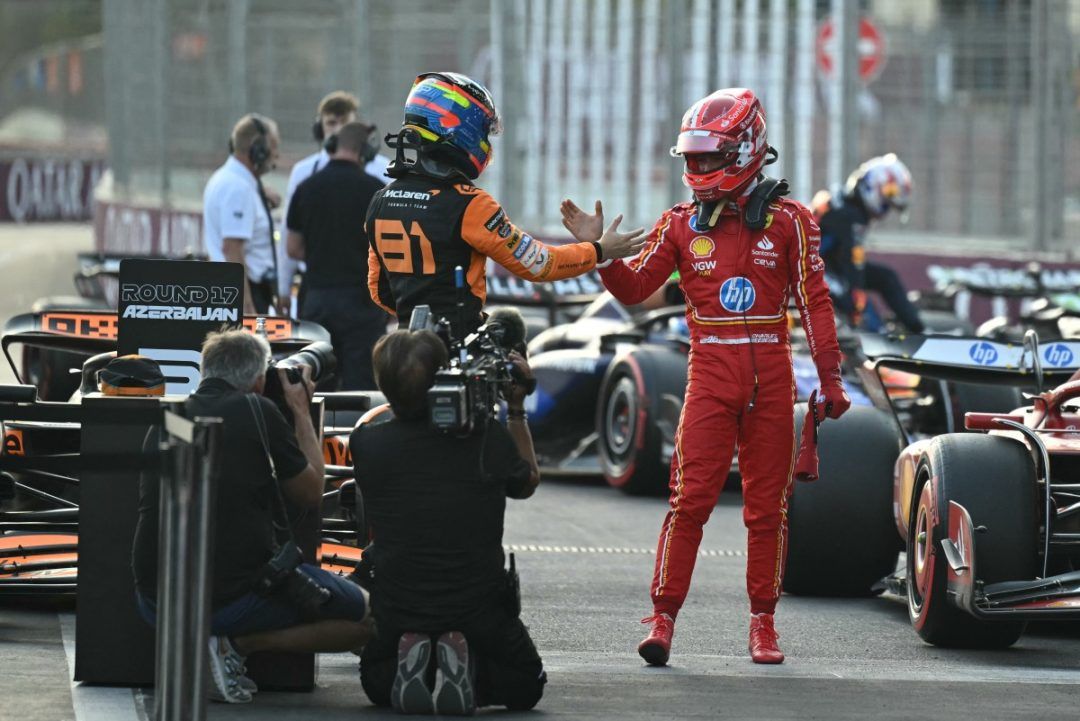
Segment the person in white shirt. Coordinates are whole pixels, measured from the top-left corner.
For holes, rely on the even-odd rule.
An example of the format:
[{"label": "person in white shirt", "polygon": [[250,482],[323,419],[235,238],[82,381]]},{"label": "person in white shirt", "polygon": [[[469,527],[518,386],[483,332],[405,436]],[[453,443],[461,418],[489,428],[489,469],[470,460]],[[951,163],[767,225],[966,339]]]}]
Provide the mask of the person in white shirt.
[{"label": "person in white shirt", "polygon": [[[291,170],[286,192],[282,218],[287,218],[291,199],[298,185],[329,163],[330,153],[324,145],[332,144],[338,130],[346,124],[358,120],[359,101],[353,94],[343,91],[334,91],[325,96],[319,103],[312,129],[313,138],[321,145],[319,151],[308,156],[297,162]],[[277,250],[279,271],[277,292],[279,300],[278,310],[282,315],[298,317],[300,309],[292,307],[292,285],[295,274],[304,270],[303,262],[290,257],[287,252],[285,243],[280,243]],[[385,185],[388,181],[385,171],[390,159],[377,153],[377,146],[372,146],[363,158],[365,172]]]},{"label": "person in white shirt", "polygon": [[242,262],[246,271],[244,305],[245,314],[265,313],[273,303],[277,288],[277,263],[273,240],[273,224],[268,200],[259,178],[275,167],[280,142],[277,124],[271,119],[252,113],[241,118],[233,128],[230,140],[230,155],[224,164],[215,171],[205,187],[203,199],[203,222],[204,244],[210,261]]}]

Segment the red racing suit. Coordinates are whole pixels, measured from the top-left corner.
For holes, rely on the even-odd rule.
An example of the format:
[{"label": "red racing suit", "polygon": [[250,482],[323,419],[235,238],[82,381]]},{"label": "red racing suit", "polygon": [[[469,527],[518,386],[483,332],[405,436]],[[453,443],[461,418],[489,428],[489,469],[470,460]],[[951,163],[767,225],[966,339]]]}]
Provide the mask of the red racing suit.
[{"label": "red racing suit", "polygon": [[795,458],[794,408],[795,394],[787,321],[788,298],[794,296],[821,381],[837,382],[841,359],[832,308],[819,254],[819,230],[810,211],[798,202],[781,198],[769,203],[764,229],[752,230],[743,221],[742,199],[738,205],[729,203],[713,229],[697,230],[695,205],[685,202],[665,212],[651,232],[641,253],[629,262],[617,261],[598,271],[607,289],[624,304],[641,303],[677,269],[686,303],[691,340],[686,392],[671,464],[670,507],[661,529],[651,593],[656,612],[676,616],[687,594],[704,526],[722,489],[737,444],[743,485],[744,522],[748,530],[747,588],[753,613],[772,613],[780,593],[787,548],[787,510]]}]

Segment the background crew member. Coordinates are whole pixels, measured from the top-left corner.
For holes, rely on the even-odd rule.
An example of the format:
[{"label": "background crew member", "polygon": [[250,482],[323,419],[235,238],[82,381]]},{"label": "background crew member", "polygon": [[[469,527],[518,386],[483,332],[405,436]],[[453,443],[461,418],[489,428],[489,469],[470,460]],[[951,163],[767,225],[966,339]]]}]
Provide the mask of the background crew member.
[{"label": "background crew member", "polygon": [[276,123],[271,119],[250,113],[240,119],[234,127],[230,139],[231,154],[223,165],[216,170],[205,187],[203,199],[203,221],[204,243],[210,260],[242,263],[246,268],[244,314],[265,313],[272,304],[276,289],[276,264],[269,199],[265,195],[259,178],[274,168],[278,157],[279,137]]},{"label": "background crew member", "polygon": [[913,333],[921,333],[925,330],[917,308],[908,298],[906,291],[896,272],[886,265],[866,260],[866,232],[871,224],[883,218],[893,209],[902,214],[906,213],[912,191],[912,179],[908,168],[893,153],[867,160],[849,175],[842,193],[831,194],[820,190],[812,202],[821,230],[821,255],[826,264],[826,277],[838,309],[852,322],[867,330],[880,331],[883,322],[866,296],[867,291],[877,292],[904,326]]},{"label": "background crew member", "polygon": [[[287,219],[291,199],[298,185],[328,164],[330,155],[325,146],[332,143],[329,139],[335,136],[340,128],[346,124],[358,120],[359,101],[353,94],[343,91],[334,91],[325,96],[318,105],[312,129],[313,137],[319,146],[319,150],[297,162],[291,169],[286,191],[284,212],[282,217]],[[284,243],[278,249],[279,274],[278,283],[279,312],[283,315],[299,317],[299,308],[293,309],[291,305],[293,280],[298,271],[303,273],[304,263],[288,256]],[[389,178],[384,174],[390,159],[378,153],[378,143],[372,132],[372,145],[365,148],[361,156],[364,160],[364,171],[383,186]]]},{"label": "background crew member", "polygon": [[287,221],[287,246],[289,257],[306,262],[305,295],[299,317],[319,323],[330,332],[344,390],[375,390],[370,356],[374,343],[386,332],[387,314],[372,302],[365,284],[368,243],[364,228],[364,218],[372,197],[383,185],[362,170],[362,154],[369,143],[370,127],[357,121],[342,127],[337,134],[336,148],[325,168],[299,184],[291,201]]},{"label": "background crew member", "polygon": [[[541,698],[546,678],[539,655],[521,619],[516,593],[509,593],[502,543],[506,499],[531,497],[540,480],[523,404],[527,389],[515,384],[508,394],[508,419],[505,427],[494,419],[465,438],[440,433],[430,425],[427,396],[437,370],[447,362],[447,351],[441,339],[430,331],[411,332],[399,330],[381,339],[374,350],[374,368],[379,387],[388,399],[393,418],[383,424],[359,425],[350,439],[357,480],[375,541],[368,549],[374,569],[372,595],[376,635],[361,656],[361,678],[366,693],[374,703],[410,713],[470,714],[477,706],[498,705],[520,710],[532,708]],[[533,377],[525,359],[515,353],[510,356],[524,379]]]},{"label": "background crew member", "polygon": [[[316,611],[302,607],[287,587],[290,577],[269,589],[256,590],[281,546],[275,528],[281,528],[284,517],[283,498],[311,513],[318,513],[324,488],[324,461],[318,438],[308,418],[313,386],[304,367],[304,382],[294,384],[278,369],[286,402],[299,422],[292,429],[277,406],[262,395],[271,351],[265,338],[240,330],[209,334],[203,345],[201,359],[202,383],[186,403],[188,416],[215,416],[223,419],[223,465],[219,468],[213,522],[215,537],[211,585],[211,636],[209,644],[213,699],[233,703],[249,703],[256,688],[243,674],[246,655],[258,651],[325,652],[358,650],[367,640],[372,629],[364,620],[368,610],[366,593],[348,580],[312,564],[302,563],[297,569],[326,591]],[[158,557],[159,480],[149,476],[140,482],[139,516],[132,557],[139,611],[149,623],[155,623]]]},{"label": "background crew member", "polygon": [[[808,209],[784,197],[787,183],[766,178],[760,171],[775,151],[767,144],[764,110],[751,90],[737,88],[715,91],[687,109],[673,153],[685,159],[684,183],[693,190],[695,201],[679,204],[664,213],[650,234],[642,254],[628,263],[616,262],[598,270],[606,288],[625,304],[641,303],[678,269],[691,337],[686,393],[671,465],[670,509],[661,528],[651,592],[654,614],[645,620],[652,628],[637,650],[649,664],[664,665],[668,660],[675,619],[687,594],[703,529],[727,477],[736,443],[738,447],[748,541],[747,586],[751,611],[749,649],[755,663],[782,663],[772,616],[780,594],[787,549],[787,508],[795,456],[794,417],[795,390],[786,315],[789,298],[794,295],[819,377],[824,411],[837,418],[851,405],[841,381],[841,361],[831,305],[818,254],[818,229]],[[599,236],[602,217],[586,215],[570,201],[563,201],[564,223],[580,241]]]},{"label": "background crew member", "polygon": [[[544,244],[514,226],[496,200],[472,183],[488,165],[492,151],[489,136],[499,132],[499,116],[487,88],[458,73],[430,73],[418,76],[406,100],[403,125],[399,133],[386,138],[397,154],[387,171],[395,180],[375,197],[368,212],[367,231],[370,245],[368,284],[373,300],[407,323],[415,305],[430,304],[434,317],[450,320],[457,338],[477,328],[486,295],[485,263],[489,257],[519,277],[533,282],[550,281],[581,275],[593,268],[598,260],[630,256],[641,246],[642,229],[618,234],[620,215],[597,241],[553,247]],[[466,270],[465,317],[458,317],[454,270],[457,265]]]}]

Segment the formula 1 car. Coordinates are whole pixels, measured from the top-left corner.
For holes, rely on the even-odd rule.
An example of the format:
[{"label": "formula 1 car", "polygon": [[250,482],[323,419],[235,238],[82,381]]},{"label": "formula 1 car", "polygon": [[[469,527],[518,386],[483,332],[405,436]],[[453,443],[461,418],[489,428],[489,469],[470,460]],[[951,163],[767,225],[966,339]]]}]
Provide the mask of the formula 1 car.
[{"label": "formula 1 car", "polygon": [[[784,589],[797,594],[846,595],[888,590],[906,598],[911,623],[922,639],[934,645],[965,647],[1005,647],[1017,642],[1029,620],[1080,619],[1080,386],[1080,350],[1080,341],[1055,341],[1040,347],[1033,331],[1021,346],[975,338],[907,337],[867,338],[864,350],[878,368],[888,367],[951,381],[1032,387],[1037,393],[1026,397],[1030,405],[987,413],[966,413],[963,426],[972,433],[949,433],[912,442],[900,424],[880,411],[859,409],[821,426],[819,435],[820,481],[796,486],[789,511],[791,541]],[[900,571],[894,570],[901,550],[907,555]]]},{"label": "formula 1 car", "polygon": [[[28,349],[60,353],[82,365],[70,369],[79,382],[69,402],[41,401],[33,385],[0,386],[0,556],[0,595],[71,595],[77,584],[80,491],[81,399],[96,390],[96,373],[114,354],[116,335],[116,313],[108,311],[84,309],[70,310],[57,309],[13,317],[6,325],[0,346],[17,376],[27,373],[19,368],[10,349],[22,345],[24,360]],[[363,508],[353,499],[352,464],[346,439],[359,415],[385,400],[379,393],[319,393],[324,405],[324,458],[327,465],[327,485],[317,558],[325,569],[348,574],[361,559],[353,507]],[[275,357],[287,356],[312,342],[329,339],[326,330],[314,323],[267,318],[266,331]],[[243,327],[254,332],[256,318],[246,317]]]}]

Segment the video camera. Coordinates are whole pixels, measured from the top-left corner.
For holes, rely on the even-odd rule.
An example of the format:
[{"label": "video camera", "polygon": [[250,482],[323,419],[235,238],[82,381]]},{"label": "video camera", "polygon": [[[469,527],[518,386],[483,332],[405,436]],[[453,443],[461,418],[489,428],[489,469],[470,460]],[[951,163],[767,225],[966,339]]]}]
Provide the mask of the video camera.
[{"label": "video camera", "polygon": [[321,379],[328,378],[336,369],[336,358],[329,343],[321,341],[307,345],[292,355],[277,361],[271,361],[266,374],[264,395],[275,403],[292,426],[295,421],[285,401],[284,390],[277,369],[283,369],[289,384],[301,383],[302,377],[302,368],[306,366],[310,369],[310,377],[316,385]]},{"label": "video camera", "polygon": [[512,308],[495,309],[476,331],[459,340],[449,339],[445,318],[432,324],[430,307],[417,306],[410,319],[409,331],[431,329],[449,343],[450,357],[448,366],[436,372],[434,383],[428,391],[429,416],[432,426],[441,431],[461,436],[468,435],[494,417],[498,401],[505,398],[510,387],[515,384],[530,384],[529,393],[535,386],[535,380],[524,378],[509,358],[509,353],[515,350],[525,354],[525,324],[519,312]]}]

